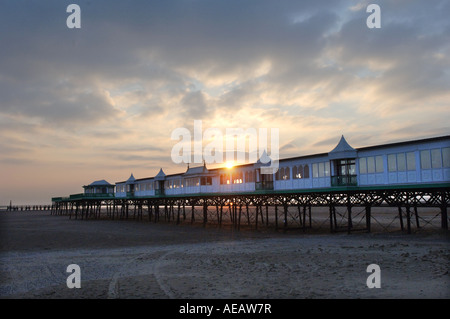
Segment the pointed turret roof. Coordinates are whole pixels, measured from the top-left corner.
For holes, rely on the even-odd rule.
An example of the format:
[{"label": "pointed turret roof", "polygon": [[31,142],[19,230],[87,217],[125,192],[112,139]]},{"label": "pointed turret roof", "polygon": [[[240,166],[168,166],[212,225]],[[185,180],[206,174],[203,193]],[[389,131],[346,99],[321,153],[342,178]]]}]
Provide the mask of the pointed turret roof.
[{"label": "pointed turret roof", "polygon": [[270,166],[272,160],[267,154],[266,150],[264,150],[263,153],[258,160],[256,164],[258,164],[264,166]]},{"label": "pointed turret roof", "polygon": [[343,135],[342,135],[340,140],[336,147],[331,151],[328,154],[330,159],[335,159],[352,158],[356,158],[357,154],[357,150],[352,147],[351,147],[345,139]]},{"label": "pointed turret roof", "polygon": [[136,179],[134,177],[132,173],[131,174],[127,181],[125,182],[128,183],[134,183]]},{"label": "pointed turret roof", "polygon": [[163,180],[165,180],[166,174],[163,172],[162,167],[159,172],[155,177],[154,179],[158,181]]}]

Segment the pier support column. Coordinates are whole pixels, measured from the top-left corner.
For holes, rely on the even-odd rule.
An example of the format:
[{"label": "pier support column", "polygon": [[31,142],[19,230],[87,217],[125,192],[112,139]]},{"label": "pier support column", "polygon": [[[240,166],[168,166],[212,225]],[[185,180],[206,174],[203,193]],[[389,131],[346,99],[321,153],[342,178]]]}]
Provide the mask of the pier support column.
[{"label": "pier support column", "polygon": [[353,229],[352,220],[352,207],[351,203],[350,194],[347,194],[347,204],[348,222],[348,228],[347,230],[349,235],[351,232],[352,227]]},{"label": "pier support column", "polygon": [[447,209],[447,205],[445,196],[445,192],[442,192],[441,199],[441,228],[447,230],[448,230],[448,220]]},{"label": "pier support column", "polygon": [[398,206],[398,210],[399,218],[400,222],[401,230],[404,231],[404,227],[403,220],[402,210],[401,206]]},{"label": "pier support column", "polygon": [[207,218],[208,220],[207,216],[208,212],[207,207],[207,203],[206,200],[203,204],[203,226],[205,227],[207,223]]}]

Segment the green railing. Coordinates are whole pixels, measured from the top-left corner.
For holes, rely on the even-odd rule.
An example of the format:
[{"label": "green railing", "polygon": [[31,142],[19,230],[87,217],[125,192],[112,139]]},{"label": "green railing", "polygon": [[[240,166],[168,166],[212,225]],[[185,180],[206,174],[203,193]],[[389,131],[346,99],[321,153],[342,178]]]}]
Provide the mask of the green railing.
[{"label": "green railing", "polygon": [[255,182],[255,190],[273,190],[274,188],[273,181],[264,181],[260,182]]},{"label": "green railing", "polygon": [[332,176],[331,179],[331,186],[357,186],[357,175],[345,175],[341,176]]},{"label": "green railing", "polygon": [[81,193],[77,194],[73,194],[69,196],[69,199],[72,200],[83,199],[102,198],[113,198],[115,197],[114,193]]},{"label": "green railing", "polygon": [[82,199],[84,198],[84,194],[82,193],[78,194],[73,194],[68,197],[71,199]]}]

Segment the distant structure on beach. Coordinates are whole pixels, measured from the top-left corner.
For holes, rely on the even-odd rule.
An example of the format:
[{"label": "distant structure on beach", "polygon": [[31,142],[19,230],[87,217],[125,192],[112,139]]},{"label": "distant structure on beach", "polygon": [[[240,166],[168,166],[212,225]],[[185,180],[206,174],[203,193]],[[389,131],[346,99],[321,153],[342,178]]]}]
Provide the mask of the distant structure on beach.
[{"label": "distant structure on beach", "polygon": [[83,186],[84,190],[84,194],[114,194],[114,192],[115,186],[111,184],[104,180],[100,180],[92,183],[88,185]]},{"label": "distant structure on beach", "polygon": [[229,168],[208,169],[206,165],[188,168],[185,172],[174,174],[166,175],[162,168],[156,176],[136,179],[132,174],[127,180],[118,182],[113,185],[104,180],[94,182],[84,187],[84,194],[70,195],[75,197],[100,196],[120,198],[134,197],[143,197],[196,194],[272,191],[288,191],[325,188],[369,186],[412,185],[443,183],[450,183],[450,136],[446,136],[365,147],[354,149],[342,135],[336,147],[328,153],[316,154],[283,159],[279,160],[279,170],[273,174],[261,174],[262,163],[258,163],[239,165]]}]

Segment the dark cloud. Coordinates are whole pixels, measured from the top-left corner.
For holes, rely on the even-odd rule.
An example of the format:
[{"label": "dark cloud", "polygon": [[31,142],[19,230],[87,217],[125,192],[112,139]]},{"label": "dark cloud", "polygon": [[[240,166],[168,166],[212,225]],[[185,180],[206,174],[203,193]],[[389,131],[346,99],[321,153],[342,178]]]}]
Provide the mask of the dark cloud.
[{"label": "dark cloud", "polygon": [[206,99],[204,94],[200,91],[196,91],[192,92],[189,92],[185,94],[181,100],[181,112],[183,116],[191,120],[200,119],[209,115],[211,110],[208,107]]}]

